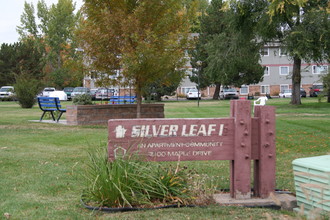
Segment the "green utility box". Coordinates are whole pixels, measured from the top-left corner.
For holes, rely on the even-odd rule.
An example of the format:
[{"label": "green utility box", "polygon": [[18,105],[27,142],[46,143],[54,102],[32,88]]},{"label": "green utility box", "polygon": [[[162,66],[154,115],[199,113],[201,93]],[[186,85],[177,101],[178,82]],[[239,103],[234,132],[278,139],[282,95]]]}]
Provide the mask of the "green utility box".
[{"label": "green utility box", "polygon": [[301,210],[304,210],[307,214],[312,211],[313,213],[317,210],[321,212],[330,213],[330,155],[325,155],[323,156],[318,156],[314,157],[304,158],[297,159],[292,162],[293,166],[295,186],[296,192],[297,203]]}]

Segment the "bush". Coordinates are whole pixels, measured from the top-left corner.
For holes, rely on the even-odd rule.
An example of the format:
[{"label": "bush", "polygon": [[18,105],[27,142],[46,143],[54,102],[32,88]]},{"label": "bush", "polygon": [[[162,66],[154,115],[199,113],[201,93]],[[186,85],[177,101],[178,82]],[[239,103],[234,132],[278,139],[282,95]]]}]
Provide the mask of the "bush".
[{"label": "bush", "polygon": [[178,93],[177,96],[179,98],[186,98],[186,94],[182,93]]},{"label": "bush", "polygon": [[19,75],[21,76],[16,77],[16,83],[14,86],[16,94],[18,101],[22,108],[32,108],[33,106],[36,102],[36,97],[41,88],[40,80],[32,79],[30,78],[32,77],[26,74]]},{"label": "bush", "polygon": [[76,105],[91,105],[92,103],[92,99],[90,95],[88,94],[79,94],[81,95],[76,95],[73,99],[73,104]]}]

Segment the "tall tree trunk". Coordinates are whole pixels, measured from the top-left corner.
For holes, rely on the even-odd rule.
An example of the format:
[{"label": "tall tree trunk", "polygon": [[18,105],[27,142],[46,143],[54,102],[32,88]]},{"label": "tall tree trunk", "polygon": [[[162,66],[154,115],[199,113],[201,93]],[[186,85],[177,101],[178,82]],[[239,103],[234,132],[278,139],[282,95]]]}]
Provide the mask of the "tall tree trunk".
[{"label": "tall tree trunk", "polygon": [[217,83],[214,85],[216,85],[214,94],[213,95],[213,100],[218,100],[219,99],[219,95],[220,91],[221,83]]},{"label": "tall tree trunk", "polygon": [[293,69],[292,78],[292,91],[291,104],[296,105],[300,105],[301,103],[300,89],[301,85],[301,60],[299,57],[295,56],[294,59]]},{"label": "tall tree trunk", "polygon": [[137,92],[137,116],[135,117],[140,118],[141,118],[141,111],[142,97],[140,93],[141,92]]}]

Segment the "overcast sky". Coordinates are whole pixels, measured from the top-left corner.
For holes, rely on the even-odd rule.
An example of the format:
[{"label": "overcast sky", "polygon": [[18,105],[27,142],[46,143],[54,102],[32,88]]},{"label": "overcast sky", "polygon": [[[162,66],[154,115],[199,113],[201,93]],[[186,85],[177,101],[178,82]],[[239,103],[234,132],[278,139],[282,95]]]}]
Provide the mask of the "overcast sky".
[{"label": "overcast sky", "polygon": [[[16,30],[16,26],[20,26],[20,18],[23,12],[25,0],[4,0],[0,0],[0,45],[3,43],[13,43],[18,41],[19,36]],[[56,4],[59,0],[44,0],[48,7],[49,6],[54,3]],[[76,2],[76,8],[80,8],[82,4],[83,0],[73,0],[73,2]],[[29,4],[30,3],[32,2],[36,11],[36,7],[38,0],[26,0]]]}]

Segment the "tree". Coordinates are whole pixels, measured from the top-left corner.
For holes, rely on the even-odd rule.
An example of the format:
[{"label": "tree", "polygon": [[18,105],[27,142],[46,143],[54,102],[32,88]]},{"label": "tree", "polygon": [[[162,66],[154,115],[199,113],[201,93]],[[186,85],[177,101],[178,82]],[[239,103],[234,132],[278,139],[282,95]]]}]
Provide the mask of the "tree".
[{"label": "tree", "polygon": [[155,0],[121,0],[117,1],[95,0],[86,0],[84,11],[86,18],[81,36],[84,41],[83,44],[85,51],[93,60],[91,67],[99,72],[108,74],[109,76],[119,74],[119,77],[113,78],[108,77],[109,84],[115,85],[121,83],[127,84],[132,83],[137,95],[137,117],[140,118],[140,113],[142,97],[143,92],[153,84],[157,79],[161,79],[168,74],[179,74],[183,72],[179,70],[184,66],[186,61],[184,58],[184,49],[188,47],[189,20],[191,15],[183,5],[183,0],[167,0],[163,1]]},{"label": "tree", "polygon": [[255,28],[256,27],[257,17],[260,7],[252,1],[232,1],[231,4],[222,2],[221,0],[213,0],[206,12],[202,17],[200,38],[196,48],[196,56],[192,61],[193,67],[197,67],[195,62],[198,60],[202,61],[202,65],[195,74],[199,74],[201,79],[207,79],[202,81],[211,83],[216,85],[216,89],[213,98],[217,100],[221,85],[232,85],[239,87],[244,84],[258,83],[262,78],[263,72],[263,67],[259,64],[260,58],[259,50],[261,45],[257,40]]},{"label": "tree", "polygon": [[0,86],[10,85],[14,84],[15,80],[15,78],[14,69],[16,64],[14,56],[15,56],[15,45],[5,44],[5,43],[1,45],[0,52]]},{"label": "tree", "polygon": [[180,83],[182,79],[182,75],[184,70],[180,71],[175,71],[175,73],[170,73],[164,76],[162,77],[164,78],[157,79],[147,87],[145,88],[143,92],[143,96],[147,99],[152,99],[157,101],[161,101],[161,97],[165,95],[169,95],[170,96],[174,95],[176,90],[180,84]]},{"label": "tree", "polygon": [[0,85],[14,85],[17,99],[22,108],[32,108],[35,103],[35,98],[37,94],[40,90],[42,85],[41,80],[43,77],[43,71],[42,73],[43,64],[42,53],[35,46],[33,40],[27,39],[21,42],[15,43],[11,45],[3,44],[0,49]]},{"label": "tree", "polygon": [[23,73],[30,75],[30,79],[42,80],[43,76],[44,76],[42,71],[43,65],[42,51],[39,51],[35,46],[33,40],[27,40],[9,45],[7,44],[2,44],[0,50],[0,85],[12,85],[17,81],[14,79]]},{"label": "tree", "polygon": [[328,71],[328,73],[322,76],[322,79],[324,87],[324,93],[327,97],[327,102],[330,103],[330,71]]},{"label": "tree", "polygon": [[279,41],[293,61],[292,82],[292,93],[291,104],[297,105],[301,104],[300,92],[301,82],[301,63],[303,59],[307,62],[313,62],[322,63],[324,60],[329,59],[330,49],[330,22],[330,13],[327,9],[328,5],[328,1],[310,0],[289,0],[283,1],[271,0],[267,6],[266,10],[263,14],[263,18],[260,24],[260,30],[261,36],[265,39]]},{"label": "tree", "polygon": [[32,78],[29,74],[23,73],[22,74],[16,77],[16,82],[14,86],[15,88],[15,92],[19,103],[22,108],[32,108],[33,106],[36,102],[36,97],[41,88],[41,84],[39,80]]},{"label": "tree", "polygon": [[35,10],[33,4],[25,2],[23,14],[21,16],[21,26],[17,26],[17,30],[20,35],[21,40],[32,39],[35,41],[35,47],[44,50],[44,58],[46,61],[46,67],[43,71],[48,73],[44,80],[47,82],[52,82],[53,86],[60,87],[64,86],[66,84],[75,84],[75,82],[66,82],[71,79],[70,75],[72,71],[70,68],[75,65],[65,65],[68,59],[75,60],[78,58],[75,54],[75,50],[76,46],[75,41],[74,31],[77,26],[80,13],[74,14],[75,6],[71,0],[59,0],[57,4],[52,4],[49,8],[46,4],[44,0],[39,0],[37,6],[37,17],[40,21],[40,24],[36,24]]}]

